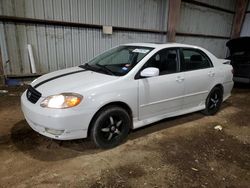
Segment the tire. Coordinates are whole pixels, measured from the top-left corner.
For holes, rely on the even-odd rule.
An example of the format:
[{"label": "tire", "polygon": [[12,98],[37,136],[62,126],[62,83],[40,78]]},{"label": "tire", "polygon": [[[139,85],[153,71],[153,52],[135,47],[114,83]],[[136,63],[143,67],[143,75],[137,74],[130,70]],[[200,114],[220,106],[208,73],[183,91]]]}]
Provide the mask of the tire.
[{"label": "tire", "polygon": [[98,112],[93,121],[92,127],[91,129],[90,136],[93,141],[97,147],[102,148],[112,148],[122,143],[127,136],[129,132],[131,125],[131,118],[126,110],[120,107],[116,106],[109,106]]},{"label": "tire", "polygon": [[218,87],[214,87],[210,92],[206,100],[206,105],[205,103],[206,108],[202,111],[203,114],[208,115],[215,115],[219,110],[223,100],[223,93],[222,89]]}]

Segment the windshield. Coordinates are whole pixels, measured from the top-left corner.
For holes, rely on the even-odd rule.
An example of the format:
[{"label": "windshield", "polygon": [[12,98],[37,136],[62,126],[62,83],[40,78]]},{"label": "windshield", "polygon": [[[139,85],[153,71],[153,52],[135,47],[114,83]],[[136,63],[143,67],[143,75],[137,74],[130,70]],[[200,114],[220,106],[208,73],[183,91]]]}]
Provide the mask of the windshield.
[{"label": "windshield", "polygon": [[151,51],[153,50],[153,48],[138,46],[119,46],[104,53],[96,57],[84,65],[81,66],[81,67],[95,71],[107,74],[119,76],[122,76],[126,74],[141,60]]}]

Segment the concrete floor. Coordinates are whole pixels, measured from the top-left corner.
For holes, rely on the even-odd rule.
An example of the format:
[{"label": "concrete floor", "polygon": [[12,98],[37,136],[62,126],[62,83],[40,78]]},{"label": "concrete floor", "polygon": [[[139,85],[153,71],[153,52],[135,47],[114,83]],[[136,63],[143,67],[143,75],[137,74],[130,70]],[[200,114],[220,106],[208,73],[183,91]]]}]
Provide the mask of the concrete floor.
[{"label": "concrete floor", "polygon": [[[165,120],[132,132],[125,143],[113,149],[107,150],[96,149],[89,140],[57,141],[39,135],[29,128],[20,110],[20,94],[25,88],[7,88],[9,93],[0,95],[0,187],[72,187],[197,187],[249,187],[250,181],[250,86],[239,86],[234,88],[232,97],[224,103],[220,112],[215,116],[206,117],[199,112]],[[219,131],[213,128],[217,125],[221,125],[223,129]]]}]

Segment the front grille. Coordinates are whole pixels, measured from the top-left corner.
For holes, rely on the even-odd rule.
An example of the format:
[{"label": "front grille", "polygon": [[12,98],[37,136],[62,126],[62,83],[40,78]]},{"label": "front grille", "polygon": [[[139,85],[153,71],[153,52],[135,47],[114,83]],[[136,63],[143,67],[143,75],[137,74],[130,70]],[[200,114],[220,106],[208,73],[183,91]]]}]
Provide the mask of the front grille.
[{"label": "front grille", "polygon": [[41,93],[39,92],[31,86],[29,86],[26,93],[26,96],[29,101],[34,104],[38,101],[41,96]]}]

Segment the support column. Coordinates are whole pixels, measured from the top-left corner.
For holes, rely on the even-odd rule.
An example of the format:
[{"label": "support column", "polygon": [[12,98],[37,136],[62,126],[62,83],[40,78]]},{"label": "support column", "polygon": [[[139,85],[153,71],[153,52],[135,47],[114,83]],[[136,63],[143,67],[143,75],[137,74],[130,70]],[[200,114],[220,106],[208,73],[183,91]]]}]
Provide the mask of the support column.
[{"label": "support column", "polygon": [[175,42],[176,32],[176,30],[179,19],[180,12],[181,0],[169,0],[169,4],[168,17],[168,25],[167,36],[168,42]]},{"label": "support column", "polygon": [[234,18],[232,30],[231,34],[231,38],[235,38],[240,37],[240,34],[244,19],[246,10],[247,9],[248,1],[249,0],[237,0],[236,3],[235,13]]}]

